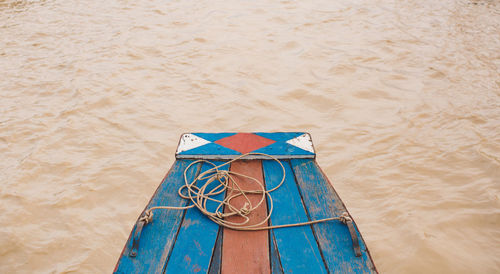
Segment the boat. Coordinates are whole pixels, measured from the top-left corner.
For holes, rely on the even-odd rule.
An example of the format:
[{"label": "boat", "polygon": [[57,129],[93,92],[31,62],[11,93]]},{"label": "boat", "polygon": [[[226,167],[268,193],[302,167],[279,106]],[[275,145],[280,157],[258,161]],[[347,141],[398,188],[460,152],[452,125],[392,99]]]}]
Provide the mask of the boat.
[{"label": "boat", "polygon": [[176,153],[176,160],[136,222],[114,269],[114,273],[321,273],[378,273],[364,241],[352,217],[315,160],[316,155],[310,134],[303,132],[257,132],[253,133],[186,133],[181,136]]}]

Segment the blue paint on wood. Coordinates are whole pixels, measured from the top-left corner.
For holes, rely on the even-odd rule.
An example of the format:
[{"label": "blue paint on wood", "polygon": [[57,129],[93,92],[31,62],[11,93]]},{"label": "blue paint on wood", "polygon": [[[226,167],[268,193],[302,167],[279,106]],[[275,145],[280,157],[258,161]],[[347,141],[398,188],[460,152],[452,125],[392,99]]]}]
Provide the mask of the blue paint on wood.
[{"label": "blue paint on wood", "polygon": [[285,142],[289,140],[297,137],[304,134],[304,132],[277,132],[273,133],[261,132],[256,132],[258,133],[253,133],[255,134],[269,139],[274,140],[278,142]]},{"label": "blue paint on wood", "polygon": [[275,143],[270,145],[256,150],[253,152],[263,153],[271,155],[315,155],[315,154],[284,142],[277,142]]},{"label": "blue paint on wood", "polygon": [[[141,235],[137,257],[128,257],[132,243],[132,238],[129,239],[114,272],[117,273],[162,273],[163,269],[175,240],[175,238],[182,220],[184,210],[154,210],[153,222],[145,225]],[[187,160],[177,160],[174,164],[166,177],[155,193],[147,207],[168,205],[169,206],[185,206],[187,201],[178,196],[177,191],[184,183],[183,175],[185,168],[193,161]],[[197,175],[199,164],[190,169],[187,176],[190,181]]]},{"label": "blue paint on wood", "polygon": [[[274,234],[275,233],[271,230],[269,233],[270,256],[271,269],[271,273],[274,274],[284,274],[283,270],[276,242]],[[269,223],[272,225],[272,222]]]},{"label": "blue paint on wood", "polygon": [[224,138],[237,134],[238,133],[192,133],[206,140],[211,141],[213,142],[218,140]]},{"label": "blue paint on wood", "polygon": [[[294,158],[293,156],[301,158],[314,158],[315,154],[311,152],[287,143],[288,141],[304,134],[303,132],[285,132],[267,133],[259,132],[254,134],[257,136],[269,139],[275,141],[275,143],[257,149],[251,152],[265,153],[271,155],[280,156],[283,158]],[[243,154],[235,150],[225,147],[214,142],[235,135],[238,133],[190,133],[211,142],[206,144],[187,150],[175,154],[180,158],[187,158],[190,156],[197,156],[194,158],[213,159],[219,159],[223,158],[226,159]],[[229,157],[222,157],[216,158],[212,157],[208,157],[209,155],[216,156],[231,156]],[[291,156],[289,157],[282,157],[284,156]]]},{"label": "blue paint on wood", "polygon": [[[360,241],[360,245],[362,253],[362,257],[356,257],[353,250],[351,237],[347,226],[338,221],[331,221],[313,225],[314,231],[325,261],[330,272],[337,273],[372,273],[376,272],[375,268],[357,228],[356,229]],[[302,197],[310,218],[314,220],[341,215],[346,209],[342,202],[327,179],[321,171],[314,160],[308,159],[293,159],[291,162]]]},{"label": "blue paint on wood", "polygon": [[210,267],[208,273],[211,274],[217,274],[221,273],[222,255],[223,232],[223,227],[219,227],[219,231],[217,237],[213,254],[212,255],[212,261],[211,259]]},{"label": "blue paint on wood", "polygon": [[[217,237],[219,226],[194,207],[187,210],[171,254],[166,267],[165,273],[195,273],[199,272],[206,273],[209,268]],[[211,211],[215,210],[217,205],[212,201],[207,201],[207,209]],[[220,183],[218,181],[214,181],[207,187],[206,192],[209,192]],[[204,163],[200,172],[201,173],[213,167],[214,166]],[[212,197],[219,200],[224,200],[224,192]],[[196,184],[200,186],[205,184],[206,180],[201,180]],[[229,164],[220,168],[219,170],[228,170]],[[218,166],[224,162],[211,161]]]},{"label": "blue paint on wood", "polygon": [[[304,134],[304,132],[274,132],[270,133],[264,132],[257,132],[253,134],[255,134],[272,140],[284,142]],[[212,142],[237,134],[238,133],[190,133]]]},{"label": "blue paint on wood", "polygon": [[185,151],[178,153],[178,155],[241,155],[241,153],[237,151],[227,148],[215,143],[208,143],[208,144]]},{"label": "blue paint on wood", "polygon": [[[327,273],[319,248],[310,225],[293,227],[274,229],[274,233],[282,266],[285,273],[291,272],[298,273],[304,272],[317,273]],[[308,218],[295,180],[294,174],[288,161],[281,161],[285,168],[285,180],[281,187],[271,193],[274,207],[271,217],[272,225],[289,224],[300,222],[307,222]],[[273,188],[281,181],[282,175],[282,170],[280,165],[276,161],[266,160],[263,164],[264,175],[267,189]]]}]

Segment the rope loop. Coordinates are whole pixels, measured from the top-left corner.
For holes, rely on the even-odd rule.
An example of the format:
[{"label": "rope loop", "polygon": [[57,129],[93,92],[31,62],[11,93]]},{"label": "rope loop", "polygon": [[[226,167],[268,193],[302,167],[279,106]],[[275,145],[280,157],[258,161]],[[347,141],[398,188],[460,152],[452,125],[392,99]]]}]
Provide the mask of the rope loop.
[{"label": "rope loop", "polygon": [[243,215],[245,216],[249,214],[251,212],[249,208],[249,203],[247,203],[249,202],[245,203],[243,207],[241,208],[239,212]]},{"label": "rope loop", "polygon": [[151,222],[152,222],[153,218],[153,214],[152,209],[150,209],[145,211],[143,216],[140,217],[139,221],[144,221],[146,225],[147,224]]},{"label": "rope loop", "polygon": [[216,174],[216,179],[220,181],[225,181],[223,182],[227,181],[227,180],[229,176],[229,172],[225,170],[218,170]]},{"label": "rope loop", "polygon": [[352,220],[347,212],[343,212],[341,216],[340,215],[339,219],[343,224],[347,224],[348,222],[352,222]]},{"label": "rope loop", "polygon": [[[261,153],[246,153],[222,164],[218,165],[206,160],[200,160],[194,161],[188,165],[184,171],[184,184],[178,189],[178,195],[182,198],[190,201],[190,205],[184,207],[158,206],[152,207],[145,211],[143,216],[138,220],[147,223],[153,222],[153,210],[162,209],[174,209],[178,210],[187,209],[195,207],[220,226],[236,230],[244,230],[248,231],[265,230],[276,228],[299,226],[312,224],[334,220],[339,220],[345,224],[349,221],[352,221],[346,211],[339,217],[333,217],[298,223],[280,225],[266,226],[267,223],[271,216],[273,209],[273,205],[272,198],[270,193],[281,187],[285,180],[285,168],[281,162],[276,158],[270,155]],[[257,179],[237,172],[225,170],[220,168],[249,155],[261,155],[269,158],[275,161],[280,165],[282,172],[282,177],[279,183],[267,191],[264,183]],[[251,220],[248,216],[257,208],[266,202],[266,196],[269,203],[269,210],[267,216],[262,220],[255,224],[247,224]],[[213,166],[195,177],[192,181],[188,181],[188,171],[198,163],[204,163]],[[255,189],[249,190],[243,190],[235,179],[236,177],[244,178],[255,184]],[[239,209],[230,203],[231,200],[242,195],[246,203]],[[252,203],[248,197],[250,195],[261,195],[257,203]],[[228,220],[225,218],[238,215],[242,217],[240,221]],[[215,210],[210,211],[207,206],[208,202],[216,204]],[[216,196],[224,192],[227,194],[223,200],[218,199]],[[196,185],[201,181],[205,181],[204,185]],[[268,186],[273,184],[268,183]]]}]

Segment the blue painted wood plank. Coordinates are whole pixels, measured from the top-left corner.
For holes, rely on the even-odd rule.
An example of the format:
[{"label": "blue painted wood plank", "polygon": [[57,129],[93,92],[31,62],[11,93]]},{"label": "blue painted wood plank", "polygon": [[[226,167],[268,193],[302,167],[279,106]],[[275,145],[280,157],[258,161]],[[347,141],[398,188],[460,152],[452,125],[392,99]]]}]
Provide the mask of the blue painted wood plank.
[{"label": "blue painted wood plank", "polygon": [[[271,268],[271,273],[274,274],[283,274],[284,272],[281,263],[275,237],[273,232],[272,229],[269,233],[270,256]],[[272,225],[272,222],[269,223]]]},{"label": "blue painted wood plank", "polygon": [[219,231],[217,237],[213,254],[212,255],[212,261],[211,259],[210,267],[208,273],[211,274],[219,274],[221,273],[222,253],[223,233],[223,227],[219,227]]},{"label": "blue painted wood plank", "polygon": [[[327,273],[319,248],[310,225],[275,229],[273,231],[275,237],[281,263],[284,272],[303,273],[303,272],[316,273]],[[308,218],[290,164],[286,161],[281,161],[285,169],[285,180],[281,187],[271,193],[274,207],[271,217],[271,221],[272,225],[289,224],[300,222],[307,222]],[[267,189],[271,189],[277,185],[281,180],[283,172],[280,165],[276,161],[266,160],[263,164],[264,175]]]},{"label": "blue painted wood plank", "polygon": [[[162,273],[179,228],[184,214],[184,210],[160,210],[154,211],[153,222],[144,226],[140,239],[140,244],[137,257],[130,257],[129,254],[132,244],[132,240],[130,236],[115,269],[114,273]],[[187,160],[177,160],[173,165],[171,169],[158,188],[147,207],[164,205],[175,206],[185,206],[187,201],[178,196],[177,191],[184,183],[183,175],[185,168],[193,161]],[[187,176],[191,181],[197,174],[199,165],[191,168]]]},{"label": "blue painted wood plank", "polygon": [[[171,254],[166,267],[165,273],[195,273],[199,272],[206,273],[209,268],[217,237],[219,226],[208,218],[195,207],[187,210]],[[207,201],[207,209],[210,211],[216,210],[217,204],[212,201]],[[219,181],[214,181],[207,187],[206,192],[208,192],[218,185]],[[204,172],[214,166],[204,163],[200,172]],[[224,199],[225,192],[216,195],[212,197],[219,200]],[[200,180],[196,185],[201,186],[205,184],[206,180]],[[229,164],[220,168],[220,170],[228,170]],[[213,161],[211,162],[217,165],[223,164],[223,162]]]},{"label": "blue painted wood plank", "polygon": [[[325,261],[330,272],[337,273],[377,273],[374,265],[356,226],[355,227],[359,237],[362,256],[357,258],[354,253],[350,234],[347,226],[338,221],[331,221],[322,223],[314,224],[313,227]],[[314,220],[340,215],[346,211],[345,207],[337,194],[314,160],[308,159],[294,159],[290,161],[293,168],[298,186],[310,218]]]}]

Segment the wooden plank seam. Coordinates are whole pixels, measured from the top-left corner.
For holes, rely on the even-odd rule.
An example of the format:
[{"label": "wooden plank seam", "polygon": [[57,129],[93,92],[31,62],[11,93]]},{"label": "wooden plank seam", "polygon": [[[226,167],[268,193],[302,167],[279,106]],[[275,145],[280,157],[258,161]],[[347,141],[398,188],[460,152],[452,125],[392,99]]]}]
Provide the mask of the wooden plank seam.
[{"label": "wooden plank seam", "polygon": [[[297,177],[293,168],[292,168],[292,172],[294,177],[294,181],[297,187],[300,198],[302,205],[305,210],[306,215],[309,221],[313,220],[312,219],[310,215],[309,210],[304,201],[304,199],[301,188],[298,182]],[[314,238],[318,246],[319,247],[321,246],[319,242],[317,234],[315,228],[313,224],[309,224],[310,227],[314,236]],[[325,256],[322,249],[320,248],[319,248],[319,252],[320,252],[323,263],[328,273],[330,273],[330,271],[328,267],[328,265],[325,259]],[[287,161],[291,167],[292,167],[292,165],[290,161]]]}]

